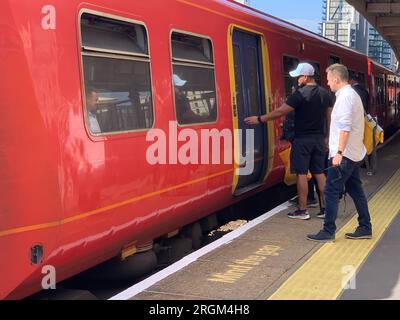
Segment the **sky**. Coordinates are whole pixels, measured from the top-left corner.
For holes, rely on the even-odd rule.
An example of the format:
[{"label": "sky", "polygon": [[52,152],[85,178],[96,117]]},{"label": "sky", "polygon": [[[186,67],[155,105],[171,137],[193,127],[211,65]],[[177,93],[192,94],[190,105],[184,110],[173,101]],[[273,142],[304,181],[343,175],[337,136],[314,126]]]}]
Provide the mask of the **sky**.
[{"label": "sky", "polygon": [[293,23],[311,31],[318,33],[319,24],[322,20],[322,0],[250,0],[250,6],[267,13]]}]

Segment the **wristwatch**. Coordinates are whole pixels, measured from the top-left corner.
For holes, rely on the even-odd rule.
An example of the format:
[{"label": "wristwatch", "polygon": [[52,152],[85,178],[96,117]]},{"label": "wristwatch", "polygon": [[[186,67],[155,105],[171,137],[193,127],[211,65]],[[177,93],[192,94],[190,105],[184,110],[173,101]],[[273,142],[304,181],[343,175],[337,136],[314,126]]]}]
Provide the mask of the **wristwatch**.
[{"label": "wristwatch", "polygon": [[261,124],[262,122],[261,116],[258,116],[257,118],[259,123]]},{"label": "wristwatch", "polygon": [[339,155],[343,156],[343,152],[339,150],[337,153]]}]

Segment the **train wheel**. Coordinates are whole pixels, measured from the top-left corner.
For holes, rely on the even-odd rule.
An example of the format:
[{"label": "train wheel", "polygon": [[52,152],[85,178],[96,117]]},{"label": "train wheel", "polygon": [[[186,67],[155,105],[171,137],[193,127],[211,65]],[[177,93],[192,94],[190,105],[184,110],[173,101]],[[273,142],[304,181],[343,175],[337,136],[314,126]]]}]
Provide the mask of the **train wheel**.
[{"label": "train wheel", "polygon": [[155,249],[157,253],[158,262],[159,266],[163,266],[168,265],[177,261],[192,251],[192,240],[188,238],[181,238],[179,236],[169,239],[167,239],[156,245]]},{"label": "train wheel", "polygon": [[89,277],[103,280],[108,281],[122,281],[131,280],[145,275],[153,271],[157,266],[157,258],[155,252],[152,250],[148,250],[150,251],[135,254],[129,257],[122,261],[120,258],[115,258],[108,261],[89,271]]},{"label": "train wheel", "polygon": [[192,247],[194,250],[198,250],[202,245],[203,239],[203,235],[202,228],[200,224],[201,223],[196,222],[184,228],[182,232],[184,236],[192,240]]}]

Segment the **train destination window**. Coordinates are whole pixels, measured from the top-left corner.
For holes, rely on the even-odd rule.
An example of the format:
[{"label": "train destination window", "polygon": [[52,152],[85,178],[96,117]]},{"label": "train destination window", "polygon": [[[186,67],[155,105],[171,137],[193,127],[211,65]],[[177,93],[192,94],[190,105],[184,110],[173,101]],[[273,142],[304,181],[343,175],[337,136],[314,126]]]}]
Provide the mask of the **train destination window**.
[{"label": "train destination window", "polygon": [[363,73],[357,72],[349,69],[349,79],[355,81],[362,86],[365,87],[365,74]]},{"label": "train destination window", "polygon": [[395,77],[390,75],[388,75],[387,78],[387,94],[389,106],[394,106],[396,103],[396,98],[395,94],[396,90],[395,85],[396,87],[395,81]]},{"label": "train destination window", "polygon": [[142,25],[106,18],[91,14],[84,13],[81,18],[82,52],[84,81],[85,87],[87,118],[88,127],[91,133],[96,135],[126,132],[151,128],[153,124],[153,107],[151,87],[150,60],[146,30]]},{"label": "train destination window", "polygon": [[382,78],[378,76],[379,77],[375,77],[375,103],[379,105],[384,105],[385,101],[384,83],[383,76]]},{"label": "train destination window", "polygon": [[172,53],[173,77],[172,77],[175,99],[175,108],[177,120],[180,125],[186,125],[202,123],[211,123],[217,121],[217,104],[215,84],[215,74],[212,44],[210,40],[205,38],[176,32],[173,32],[171,37]]}]

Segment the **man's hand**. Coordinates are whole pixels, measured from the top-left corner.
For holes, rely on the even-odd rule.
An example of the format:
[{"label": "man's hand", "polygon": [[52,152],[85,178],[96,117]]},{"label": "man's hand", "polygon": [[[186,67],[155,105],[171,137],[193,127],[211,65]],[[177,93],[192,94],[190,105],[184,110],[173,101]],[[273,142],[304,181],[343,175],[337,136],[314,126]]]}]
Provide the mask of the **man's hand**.
[{"label": "man's hand", "polygon": [[335,167],[339,167],[341,165],[343,158],[343,156],[339,154],[338,154],[333,158],[332,163],[332,165]]},{"label": "man's hand", "polygon": [[254,117],[249,117],[244,119],[245,123],[248,125],[253,125],[260,124],[260,123],[257,116],[252,116]]}]

